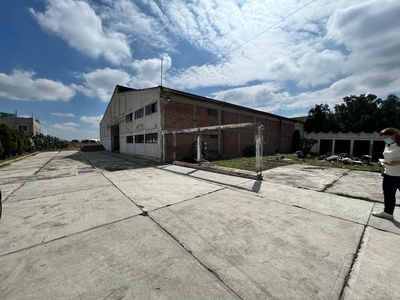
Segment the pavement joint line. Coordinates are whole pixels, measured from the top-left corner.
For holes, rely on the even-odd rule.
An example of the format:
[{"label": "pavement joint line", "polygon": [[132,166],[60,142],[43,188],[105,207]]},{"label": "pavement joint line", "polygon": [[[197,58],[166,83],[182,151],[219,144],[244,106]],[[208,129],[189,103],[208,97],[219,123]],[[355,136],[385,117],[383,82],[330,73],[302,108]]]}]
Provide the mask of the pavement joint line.
[{"label": "pavement joint line", "polygon": [[364,237],[367,227],[368,229],[368,225],[367,223],[364,227],[363,231],[360,238],[356,251],[353,255],[353,257],[351,265],[350,265],[348,274],[345,276],[344,281],[341,292],[339,298],[339,300],[344,300],[346,286],[347,287],[350,285],[348,284],[351,277],[352,271],[360,252],[362,245],[364,242]]},{"label": "pavement joint line", "polygon": [[199,258],[194,255],[193,252],[186,248],[184,244],[175,236],[166,229],[161,225],[154,219],[150,215],[146,216],[151,219],[154,223],[177,243],[194,259],[204,268],[208,271],[214,276],[225,286],[240,299],[243,300],[245,299],[242,297],[226,283],[224,281],[217,272],[206,266],[206,264],[202,262]]},{"label": "pavement joint line", "polygon": [[334,180],[330,183],[325,185],[326,186],[319,191],[320,192],[326,192],[329,188],[333,187],[335,183],[339,181],[340,179],[349,174],[350,171],[345,172],[347,173],[340,174],[342,175],[338,178]]},{"label": "pavement joint line", "polygon": [[102,176],[105,178],[118,190],[130,201],[138,208],[142,211],[142,213],[146,211],[143,208],[143,206],[138,205],[136,202],[127,195],[117,186],[116,185],[116,184],[106,176],[105,176],[103,172],[101,172]]},{"label": "pavement joint line", "polygon": [[82,154],[82,151],[77,152],[91,165],[94,169],[99,169],[97,168],[96,167],[96,166]]},{"label": "pavement joint line", "polygon": [[41,170],[55,158],[61,151],[57,151],[59,152],[55,155],[49,160],[37,171],[32,175],[34,175],[38,174]]},{"label": "pavement joint line", "polygon": [[227,189],[227,187],[221,187],[221,188],[198,195],[191,198],[187,199],[177,202],[160,207],[158,207],[148,212],[154,212],[165,208],[170,207],[183,203],[193,200],[197,198],[211,194],[222,190]]},{"label": "pavement joint line", "polygon": [[11,192],[11,194],[6,197],[2,202],[3,203],[4,203],[18,190],[23,186],[24,186],[26,182],[23,182],[18,188]]},{"label": "pavement joint line", "polygon": [[[293,204],[288,203],[279,201],[274,199],[269,198],[259,194],[257,194],[254,196],[270,201],[278,203],[285,205],[294,207],[295,208],[302,209],[315,213],[325,216],[326,216],[338,219],[349,222],[357,224],[364,226],[368,224],[360,223],[361,222],[351,220],[336,216],[324,213],[305,207],[299,205]],[[246,193],[245,192],[245,191],[240,190],[240,192]],[[319,191],[314,191],[317,192]]]},{"label": "pavement joint line", "polygon": [[19,161],[29,157],[34,156],[40,153],[39,151],[35,151],[35,152],[25,155],[12,159],[7,160],[2,162],[0,162],[0,167],[4,165],[8,165]]},{"label": "pavement joint line", "polygon": [[[40,197],[30,198],[23,199],[19,200],[15,200],[11,202],[13,203],[17,203],[19,202],[32,201],[37,199],[41,199],[45,197],[52,197],[60,195],[73,193],[76,192],[86,191],[94,189],[97,189],[105,187],[104,185],[103,187],[91,188],[93,187],[87,188],[85,188],[77,190],[66,192],[53,194]],[[8,196],[7,198],[8,200],[10,196],[20,188],[23,186],[21,185],[20,187],[16,189],[13,193]],[[25,185],[26,181],[22,184]],[[4,199],[3,204],[5,201]]]},{"label": "pavement joint line", "polygon": [[[248,191],[253,191],[243,187],[241,187],[237,185],[233,185],[225,183],[199,177],[189,175],[193,172],[190,172],[185,174],[175,171],[171,170],[167,170],[163,168],[156,168],[156,169],[165,171],[173,173],[179,175],[184,176],[188,176],[191,178],[197,179],[198,180],[203,181],[216,185],[226,187],[231,187]],[[240,184],[246,183],[252,181],[257,182],[257,180],[245,178],[243,176],[244,181]],[[228,176],[232,176],[230,175],[225,175]],[[197,168],[196,171],[198,171]]]},{"label": "pavement joint line", "polygon": [[[62,175],[45,177],[43,178],[33,177],[36,176],[44,176],[42,175],[37,175],[33,174],[33,175],[22,176],[22,178],[17,176],[11,177],[12,178],[16,178],[23,179],[18,181],[19,182],[23,180],[26,182],[38,181],[43,180],[55,179],[60,178],[64,178],[77,176],[77,174],[72,174],[68,173],[70,174],[64,174],[65,176]],[[6,184],[11,184],[14,182],[9,182],[11,183],[3,183]],[[87,169],[80,169],[81,170],[89,170]],[[81,173],[78,175],[84,174],[86,173]],[[90,174],[93,174],[93,172],[90,172]],[[78,168],[78,173],[79,171],[79,169]],[[88,173],[89,175],[89,172],[85,172]],[[91,168],[90,170],[92,170]],[[94,173],[96,173],[95,171]],[[100,173],[99,171],[98,173]]]},{"label": "pavement joint line", "polygon": [[80,234],[94,230],[100,228],[110,225],[111,225],[131,219],[137,217],[143,217],[139,214],[136,214],[125,218],[110,222],[106,223],[80,231],[76,232],[56,238],[40,243],[36,244],[3,254],[0,254],[0,258],[17,253],[28,250],[57,241],[66,238]]}]

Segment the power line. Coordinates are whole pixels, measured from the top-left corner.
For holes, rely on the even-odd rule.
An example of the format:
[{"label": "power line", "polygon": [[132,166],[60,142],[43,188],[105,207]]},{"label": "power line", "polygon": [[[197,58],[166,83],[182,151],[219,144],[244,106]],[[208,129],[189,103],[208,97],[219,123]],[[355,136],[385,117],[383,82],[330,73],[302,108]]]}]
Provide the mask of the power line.
[{"label": "power line", "polygon": [[233,52],[237,50],[245,45],[258,37],[276,26],[292,16],[312,3],[316,1],[317,0],[312,0],[307,3],[293,12],[288,15],[272,25],[266,29],[250,39],[241,44],[235,48],[231,50],[217,59],[208,64],[205,64],[196,71],[191,74],[172,84],[173,85],[177,84],[191,77],[210,65],[212,65],[224,58],[226,57]]}]

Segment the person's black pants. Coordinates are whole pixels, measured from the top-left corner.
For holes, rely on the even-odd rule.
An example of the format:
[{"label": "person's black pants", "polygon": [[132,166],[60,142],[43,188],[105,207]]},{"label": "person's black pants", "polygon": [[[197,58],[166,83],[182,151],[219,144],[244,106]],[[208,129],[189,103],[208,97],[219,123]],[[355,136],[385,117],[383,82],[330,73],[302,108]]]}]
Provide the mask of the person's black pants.
[{"label": "person's black pants", "polygon": [[383,187],[384,199],[385,208],[384,210],[386,213],[393,214],[396,202],[396,195],[397,189],[400,189],[400,177],[398,176],[394,176],[386,175],[385,173],[383,180],[382,189]]}]

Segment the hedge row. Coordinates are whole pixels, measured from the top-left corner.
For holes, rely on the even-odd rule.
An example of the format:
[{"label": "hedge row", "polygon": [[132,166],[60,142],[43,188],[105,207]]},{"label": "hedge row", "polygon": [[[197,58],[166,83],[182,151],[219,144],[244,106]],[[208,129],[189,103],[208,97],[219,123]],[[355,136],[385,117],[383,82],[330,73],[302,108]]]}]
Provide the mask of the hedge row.
[{"label": "hedge row", "polygon": [[45,135],[41,133],[35,135],[32,139],[34,143],[35,147],[37,151],[50,150],[60,150],[68,147],[69,146],[69,142],[49,135]]},{"label": "hedge row", "polygon": [[0,158],[4,159],[10,157],[28,152],[32,152],[34,149],[32,142],[29,138],[23,131],[19,130],[13,129],[4,124],[0,124]]},{"label": "hedge row", "polygon": [[23,131],[11,128],[5,124],[0,124],[0,159],[8,158],[25,153],[29,153],[35,150],[39,151],[48,150],[58,150],[66,148],[70,144],[66,141],[49,135],[40,134],[35,135],[31,140]]}]

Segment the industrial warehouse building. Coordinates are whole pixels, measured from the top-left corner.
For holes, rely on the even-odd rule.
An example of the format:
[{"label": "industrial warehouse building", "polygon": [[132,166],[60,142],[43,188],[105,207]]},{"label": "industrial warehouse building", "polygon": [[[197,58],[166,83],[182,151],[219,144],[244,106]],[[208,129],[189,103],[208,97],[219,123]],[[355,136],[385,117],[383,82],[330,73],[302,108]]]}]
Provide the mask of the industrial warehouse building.
[{"label": "industrial warehouse building", "polygon": [[[127,154],[138,155],[165,161],[172,161],[174,153],[177,159],[182,159],[194,156],[197,141],[196,134],[190,133],[185,133],[176,134],[175,145],[171,131],[193,128],[242,123],[258,123],[264,126],[263,137],[264,141],[263,146],[264,153],[285,153],[290,152],[293,133],[297,128],[303,134],[303,123],[280,116],[212,99],[159,86],[145,89],[135,89],[117,85],[102,119],[100,123],[100,141],[107,151],[116,151]],[[218,129],[202,132],[203,147],[209,151],[218,152],[222,157],[235,156],[241,156],[245,147],[255,144],[255,132],[254,127],[246,128]]]}]

